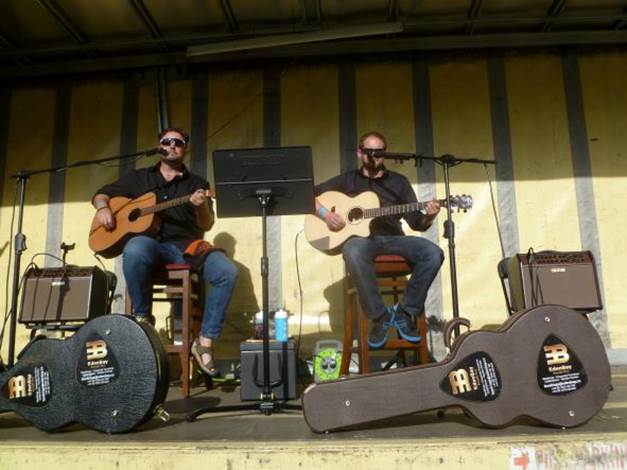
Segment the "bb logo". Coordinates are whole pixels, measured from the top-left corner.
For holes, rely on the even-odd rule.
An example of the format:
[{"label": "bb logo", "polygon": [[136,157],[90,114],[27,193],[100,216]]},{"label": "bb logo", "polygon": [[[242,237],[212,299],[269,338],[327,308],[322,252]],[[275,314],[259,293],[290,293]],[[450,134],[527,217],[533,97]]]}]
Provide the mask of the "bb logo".
[{"label": "bb logo", "polygon": [[95,341],[91,341],[86,343],[86,348],[87,360],[97,360],[106,358],[108,353],[107,350],[107,343],[103,340],[97,340]]},{"label": "bb logo", "polygon": [[553,365],[557,365],[566,363],[570,360],[570,356],[567,347],[563,344],[556,344],[554,345],[544,346],[544,350],[546,359],[549,366]]},{"label": "bb logo", "polygon": [[22,375],[17,375],[8,380],[8,399],[15,399],[25,397],[27,392],[26,383],[26,377]]},{"label": "bb logo", "polygon": [[449,372],[448,376],[453,395],[456,395],[461,393],[470,392],[472,389],[470,379],[468,372],[464,369],[460,369]]}]

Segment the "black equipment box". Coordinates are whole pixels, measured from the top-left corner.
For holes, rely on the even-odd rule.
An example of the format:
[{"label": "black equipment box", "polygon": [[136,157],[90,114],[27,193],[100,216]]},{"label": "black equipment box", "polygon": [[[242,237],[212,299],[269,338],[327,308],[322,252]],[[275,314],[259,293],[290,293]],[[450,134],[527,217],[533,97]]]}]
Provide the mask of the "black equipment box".
[{"label": "black equipment box", "polygon": [[[278,400],[290,400],[296,398],[296,364],[294,339],[287,342],[272,341],[269,342],[270,354],[269,366],[270,370],[270,383],[272,391]],[[249,340],[240,343],[240,359],[241,363],[240,376],[241,383],[240,392],[241,401],[260,400],[263,388],[264,373],[263,364],[263,342],[259,340]]]},{"label": "black equipment box", "polygon": [[591,251],[571,252],[544,251],[534,253],[518,254],[510,258],[507,268],[511,293],[512,309],[518,311],[542,304],[559,304],[578,311],[589,312],[601,309],[602,303],[595,262]]},{"label": "black equipment box", "polygon": [[107,279],[105,273],[97,267],[66,266],[51,268],[30,268],[25,275],[21,307],[19,318],[19,323],[34,324],[74,322],[84,322],[106,313],[108,292]]}]

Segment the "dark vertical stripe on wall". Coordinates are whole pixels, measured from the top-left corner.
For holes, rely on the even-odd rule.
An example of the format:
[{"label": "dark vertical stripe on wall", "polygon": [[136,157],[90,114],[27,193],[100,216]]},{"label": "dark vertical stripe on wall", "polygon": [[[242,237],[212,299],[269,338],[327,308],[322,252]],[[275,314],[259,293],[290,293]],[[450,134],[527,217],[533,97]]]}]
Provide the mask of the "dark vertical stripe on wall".
[{"label": "dark vertical stripe on wall", "polygon": [[192,107],[191,111],[192,115],[191,134],[191,171],[206,178],[207,176],[207,157],[208,115],[208,77],[207,72],[203,71],[196,74],[192,77]]},{"label": "dark vertical stripe on wall", "polygon": [[[434,149],[429,68],[428,60],[420,59],[413,62],[412,67],[412,75],[415,145],[416,153],[426,155],[434,155]],[[435,162],[426,160],[417,166],[418,194],[418,200],[427,200],[436,196],[436,184]],[[443,317],[443,306],[442,279],[439,272],[429,291],[425,306],[427,316]],[[437,244],[439,237],[438,223],[434,223],[424,236],[428,239]]]},{"label": "dark vertical stripe on wall", "polygon": [[519,236],[514,178],[511,137],[509,122],[509,116],[507,90],[505,71],[504,57],[502,53],[494,53],[488,59],[488,74],[494,154],[497,163],[495,171],[492,166],[487,169],[491,172],[496,171],[497,187],[498,211],[503,247],[506,256],[511,256],[519,252]]},{"label": "dark vertical stripe on wall", "polygon": [[[602,265],[598,227],[589,151],[587,130],[577,53],[569,52],[562,56],[562,67],[566,101],[570,142],[574,175],[581,242],[582,248],[592,252],[596,260],[598,277],[601,292],[604,292],[603,286]],[[606,312],[605,308],[589,316],[607,347],[611,346]]]},{"label": "dark vertical stripe on wall", "polygon": [[[139,99],[139,92],[137,83],[130,74],[124,81],[120,137],[120,154],[130,154],[137,151],[138,125]],[[114,264],[114,268],[117,279],[116,295],[115,296],[116,302],[114,307],[112,307],[112,311],[117,312],[124,312],[124,306],[121,300],[126,289],[126,285],[122,265],[122,257],[116,257]],[[128,159],[122,162],[119,173],[121,175],[135,168],[135,159]]]},{"label": "dark vertical stripe on wall", "polygon": [[[57,86],[51,161],[51,168],[67,165],[67,158],[71,97],[71,82],[65,80]],[[63,226],[63,211],[65,188],[65,172],[53,172],[50,177],[47,217],[46,253],[58,254],[62,240]],[[50,257],[46,257],[45,266],[58,265],[59,262]]]},{"label": "dark vertical stripe on wall", "polygon": [[4,187],[5,181],[8,175],[6,173],[6,167],[9,126],[10,116],[11,92],[8,87],[0,87],[0,200],[4,193]]},{"label": "dark vertical stripe on wall", "polygon": [[339,98],[339,113],[340,161],[340,168],[341,172],[357,168],[357,163],[355,154],[357,145],[357,120],[355,70],[354,64],[350,63],[343,63],[339,68],[338,78]]},{"label": "dark vertical stripe on wall", "polygon": [[[281,143],[281,115],[280,91],[281,77],[280,69],[273,67],[264,70],[264,100],[263,104],[264,114],[264,147],[278,147]],[[267,224],[267,246],[269,262],[269,310],[275,310],[283,306],[282,284],[281,227],[281,216],[268,217]]]},{"label": "dark vertical stripe on wall", "polygon": [[277,68],[266,68],[264,72],[264,147],[279,147],[281,142],[280,128],[281,124],[280,107],[281,107],[280,98],[280,70]]},{"label": "dark vertical stripe on wall", "polygon": [[[130,154],[137,151],[138,114],[138,89],[132,77],[128,77],[124,83],[121,123],[120,140],[120,154]],[[120,176],[130,170],[135,168],[135,159],[128,159],[121,162],[120,169]]]}]

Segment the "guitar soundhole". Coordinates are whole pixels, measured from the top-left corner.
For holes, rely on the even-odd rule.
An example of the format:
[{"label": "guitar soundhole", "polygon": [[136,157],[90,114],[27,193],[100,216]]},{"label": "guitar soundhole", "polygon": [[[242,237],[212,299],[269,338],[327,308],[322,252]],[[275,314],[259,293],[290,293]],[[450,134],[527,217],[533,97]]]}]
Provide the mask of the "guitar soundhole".
[{"label": "guitar soundhole", "polygon": [[133,222],[139,218],[141,214],[141,209],[137,208],[135,208],[129,213],[128,217],[129,221]]},{"label": "guitar soundhole", "polygon": [[352,208],[348,213],[348,221],[353,224],[358,222],[362,220],[363,218],[363,209],[359,208]]}]

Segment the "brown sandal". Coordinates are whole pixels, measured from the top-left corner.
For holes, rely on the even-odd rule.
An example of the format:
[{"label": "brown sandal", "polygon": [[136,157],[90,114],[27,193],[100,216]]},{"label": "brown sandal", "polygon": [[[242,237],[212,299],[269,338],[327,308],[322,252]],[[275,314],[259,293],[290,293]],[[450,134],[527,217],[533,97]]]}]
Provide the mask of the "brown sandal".
[{"label": "brown sandal", "polygon": [[[197,362],[201,370],[206,374],[212,377],[218,376],[218,370],[217,370],[213,361],[213,348],[201,345],[197,338],[192,344],[191,351],[193,356]],[[203,363],[202,358],[202,354],[207,354],[211,355],[212,359],[207,363]]]}]

